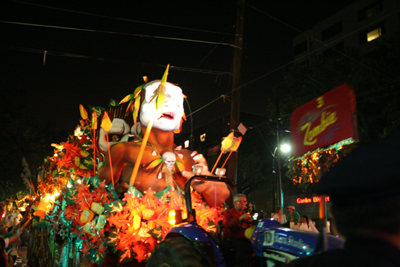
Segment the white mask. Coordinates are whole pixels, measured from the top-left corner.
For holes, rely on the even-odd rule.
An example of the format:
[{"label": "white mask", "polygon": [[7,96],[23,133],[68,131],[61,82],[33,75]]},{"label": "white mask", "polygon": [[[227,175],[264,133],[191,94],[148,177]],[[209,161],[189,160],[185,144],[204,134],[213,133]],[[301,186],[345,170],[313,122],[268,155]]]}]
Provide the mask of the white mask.
[{"label": "white mask", "polygon": [[165,85],[165,106],[163,110],[163,115],[160,117],[158,117],[158,113],[156,109],[155,100],[150,101],[153,96],[155,91],[160,84],[160,80],[156,80],[146,84],[144,88],[145,92],[145,98],[141,104],[140,117],[140,121],[143,126],[147,126],[151,118],[153,118],[153,127],[165,131],[172,131],[176,130],[180,128],[180,122],[184,112],[183,107],[183,97],[181,88],[172,84],[167,82]]}]

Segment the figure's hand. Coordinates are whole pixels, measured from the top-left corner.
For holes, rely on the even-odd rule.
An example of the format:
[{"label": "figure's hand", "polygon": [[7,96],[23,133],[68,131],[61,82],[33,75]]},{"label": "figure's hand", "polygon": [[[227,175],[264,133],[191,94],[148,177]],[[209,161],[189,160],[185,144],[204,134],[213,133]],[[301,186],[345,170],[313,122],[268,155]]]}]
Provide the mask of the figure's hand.
[{"label": "figure's hand", "polygon": [[[208,169],[208,165],[206,160],[202,154],[200,154],[196,151],[195,151],[190,154],[194,163],[193,167],[192,165],[192,170],[196,167],[201,167],[201,172],[195,174],[194,172],[190,171],[184,171],[180,174],[188,180],[189,179],[195,175],[209,175],[211,174]],[[208,189],[212,184],[208,181],[203,181],[199,179],[195,179],[194,181],[193,179],[191,186],[201,193]]]},{"label": "figure's hand", "polygon": [[203,155],[198,153],[199,152],[195,151],[193,152],[192,152],[190,156],[191,156],[194,162],[193,168],[194,167],[202,167],[201,175],[209,175],[211,174],[208,169],[208,165],[206,160]]}]

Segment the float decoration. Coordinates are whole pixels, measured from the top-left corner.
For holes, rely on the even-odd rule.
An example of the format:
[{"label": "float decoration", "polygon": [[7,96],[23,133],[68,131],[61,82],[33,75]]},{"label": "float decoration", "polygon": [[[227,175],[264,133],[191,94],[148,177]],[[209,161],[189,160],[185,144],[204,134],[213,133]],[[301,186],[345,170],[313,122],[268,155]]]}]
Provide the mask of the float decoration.
[{"label": "float decoration", "polygon": [[215,163],[211,171],[211,173],[213,173],[221,158],[222,154],[229,152],[229,154],[226,159],[221,168],[223,168],[227,162],[232,153],[232,152],[236,152],[241,143],[242,137],[236,137],[234,136],[234,132],[231,132],[228,136],[223,139],[221,143],[221,150],[220,154]]},{"label": "float decoration", "polygon": [[357,144],[350,138],[334,144],[328,147],[315,150],[305,154],[300,157],[290,160],[290,167],[292,176],[292,180],[294,184],[300,185],[303,189],[305,192],[309,186],[314,183],[319,181],[321,175],[333,165],[339,161],[340,159],[344,157],[354,149]]}]

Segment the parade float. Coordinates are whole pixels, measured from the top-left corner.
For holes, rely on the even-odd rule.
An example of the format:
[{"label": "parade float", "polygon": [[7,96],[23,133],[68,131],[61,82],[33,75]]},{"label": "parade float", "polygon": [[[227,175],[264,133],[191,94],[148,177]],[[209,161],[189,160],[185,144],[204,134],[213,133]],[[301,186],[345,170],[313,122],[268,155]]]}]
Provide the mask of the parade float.
[{"label": "parade float", "polygon": [[[176,222],[176,214],[180,213],[184,220],[188,215],[183,190],[187,180],[195,174],[210,174],[204,158],[194,152],[175,146],[173,142],[173,135],[180,130],[182,121],[185,117],[183,110],[183,94],[179,87],[167,82],[168,66],[162,79],[150,82],[144,77],[145,83],[119,102],[112,100],[108,108],[90,107],[88,112],[82,105],[79,107],[81,116],[80,124],[66,142],[53,144],[54,154],[45,159],[43,165],[39,167],[38,184],[34,209],[33,231],[29,251],[29,266],[107,266],[116,265],[110,259],[118,259],[118,265],[129,262],[142,263],[149,258],[157,243],[161,242]],[[196,210],[196,220],[200,226],[210,232],[215,232],[217,223],[221,218],[221,206],[229,196],[231,190],[224,184],[220,185],[210,182],[198,182],[193,184],[191,190],[192,208]],[[231,134],[222,145],[222,152],[229,152],[238,148],[238,142]]]}]

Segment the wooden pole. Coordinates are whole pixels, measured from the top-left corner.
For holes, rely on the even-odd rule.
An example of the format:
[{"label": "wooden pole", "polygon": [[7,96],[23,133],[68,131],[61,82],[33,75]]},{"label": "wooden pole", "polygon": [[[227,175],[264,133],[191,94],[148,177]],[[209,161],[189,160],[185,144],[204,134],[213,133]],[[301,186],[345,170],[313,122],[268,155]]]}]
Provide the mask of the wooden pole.
[{"label": "wooden pole", "polygon": [[95,133],[96,129],[93,129],[93,139],[92,137],[93,143],[93,151],[94,157],[93,155],[94,165],[94,175],[96,175],[96,148]]},{"label": "wooden pole", "polygon": [[108,131],[106,131],[107,144],[108,148],[108,152],[110,164],[110,173],[111,171],[112,182],[113,188],[115,188],[114,185],[113,171],[111,157],[110,147],[109,142]]},{"label": "wooden pole", "polygon": [[138,171],[144,152],[145,148],[146,147],[150,132],[152,128],[153,122],[153,118],[151,118],[147,126],[146,131],[143,138],[139,153],[134,166],[130,180],[130,184],[133,186],[135,182],[135,181]]},{"label": "wooden pole", "polygon": [[211,175],[213,173],[221,157],[223,153],[222,151],[221,151],[219,156],[216,162],[213,167],[212,172],[211,170]]},{"label": "wooden pole", "polygon": [[221,168],[225,168],[224,167],[227,162],[233,151],[231,150],[228,156],[225,161],[221,167]]}]

